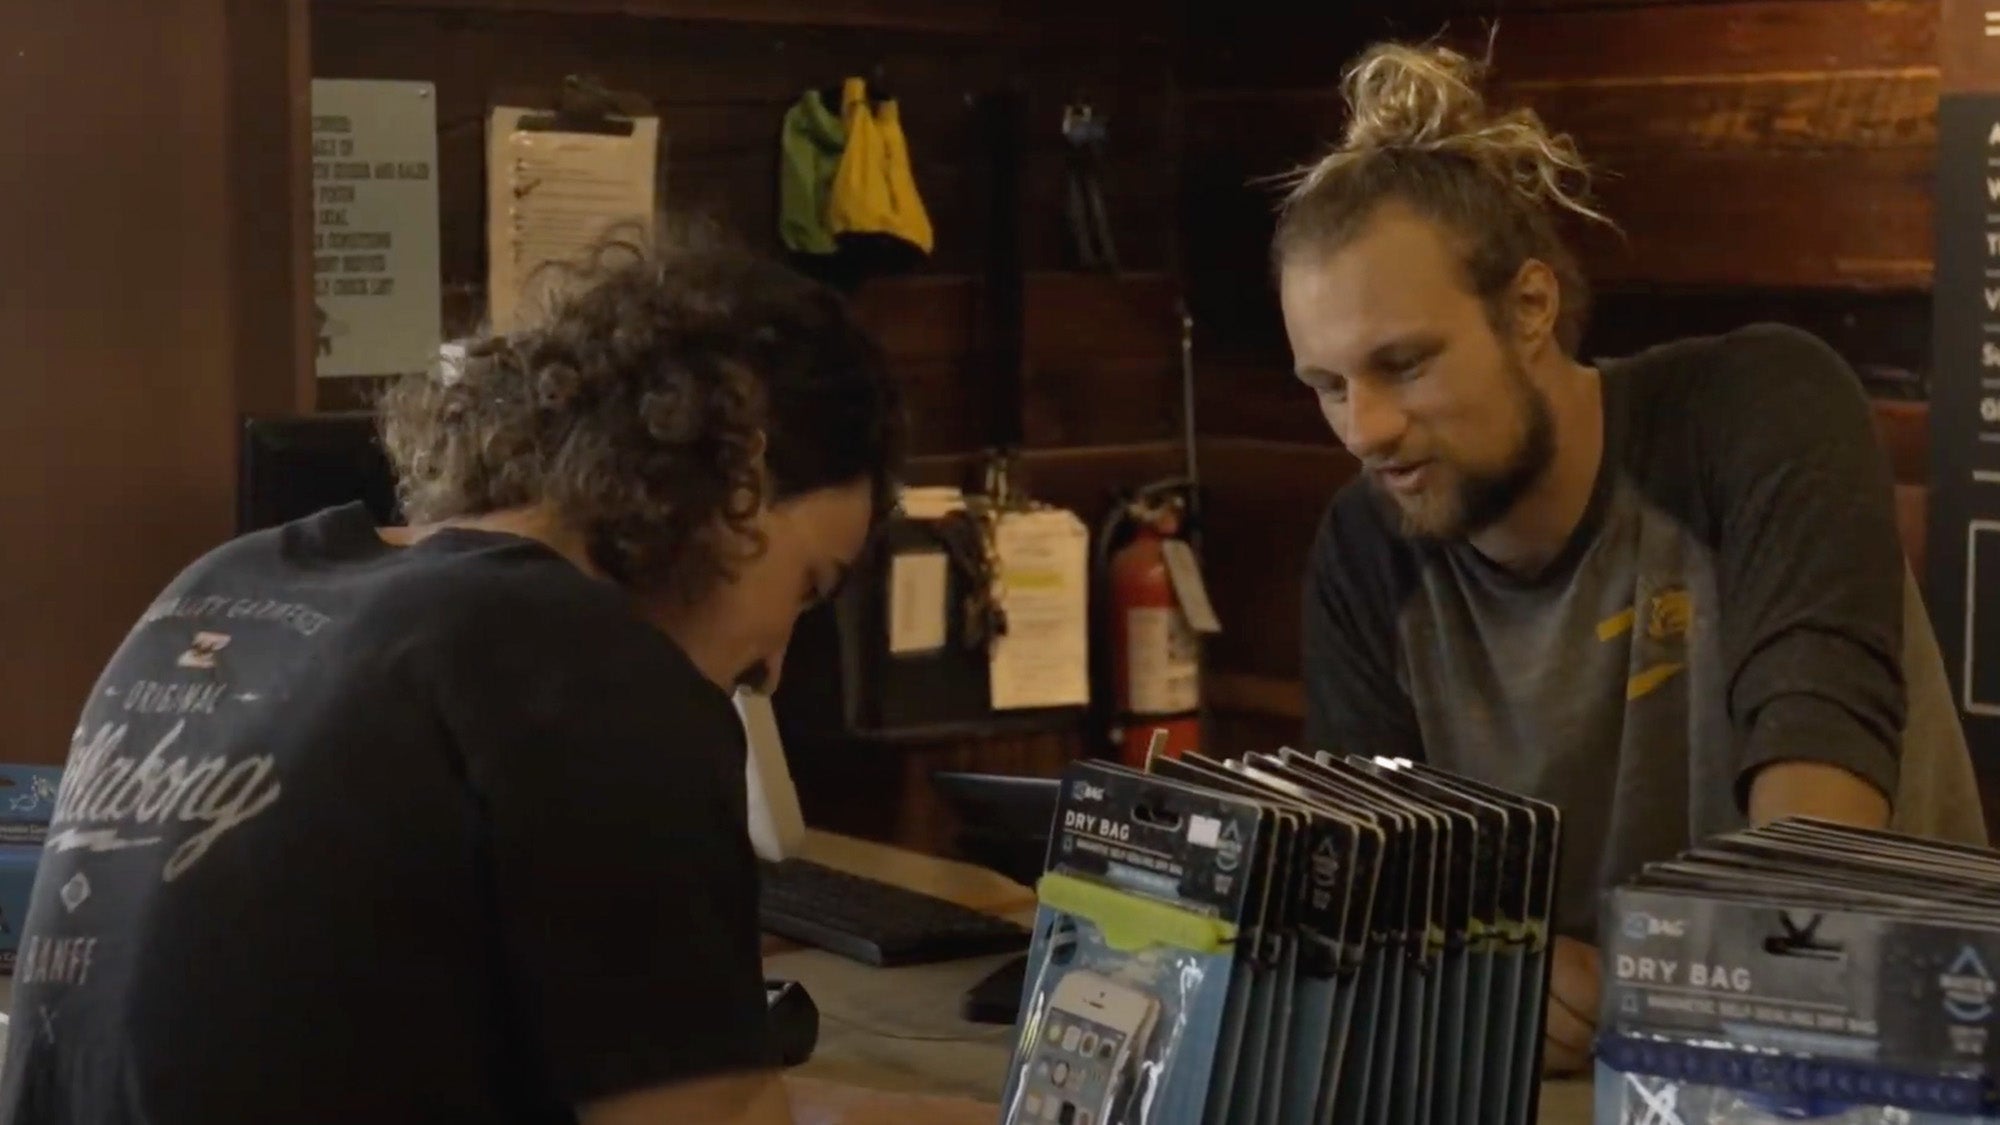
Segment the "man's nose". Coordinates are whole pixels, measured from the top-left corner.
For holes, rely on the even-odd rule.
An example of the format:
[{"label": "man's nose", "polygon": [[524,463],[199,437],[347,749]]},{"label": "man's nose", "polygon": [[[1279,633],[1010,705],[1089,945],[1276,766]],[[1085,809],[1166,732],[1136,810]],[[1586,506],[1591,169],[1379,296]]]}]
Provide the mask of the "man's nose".
[{"label": "man's nose", "polygon": [[1408,419],[1391,391],[1372,387],[1356,379],[1348,387],[1345,401],[1328,410],[1337,436],[1350,451],[1365,462],[1393,452],[1407,430]]}]

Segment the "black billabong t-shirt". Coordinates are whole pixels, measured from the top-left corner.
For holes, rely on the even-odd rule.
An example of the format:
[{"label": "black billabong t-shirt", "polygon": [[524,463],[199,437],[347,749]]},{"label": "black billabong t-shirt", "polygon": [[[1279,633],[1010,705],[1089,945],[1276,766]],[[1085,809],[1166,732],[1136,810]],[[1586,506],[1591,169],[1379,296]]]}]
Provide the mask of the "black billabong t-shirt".
[{"label": "black billabong t-shirt", "polygon": [[358,504],[231,542],[186,570],[145,613],[101,677],[77,727],[18,960],[0,1122],[112,1125],[566,1121],[575,1107],[611,1094],[771,1063],[758,945],[757,871],[746,828],[744,738],[733,707],[613,586],[591,579],[541,545],[512,536],[448,529],[405,549],[386,546]]}]

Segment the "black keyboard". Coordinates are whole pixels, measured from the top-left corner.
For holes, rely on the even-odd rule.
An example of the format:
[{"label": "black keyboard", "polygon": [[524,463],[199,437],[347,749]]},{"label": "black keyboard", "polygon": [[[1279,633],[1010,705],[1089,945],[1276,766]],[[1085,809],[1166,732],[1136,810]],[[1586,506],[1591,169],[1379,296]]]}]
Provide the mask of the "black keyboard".
[{"label": "black keyboard", "polygon": [[779,863],[761,862],[761,928],[767,933],[811,945],[866,964],[885,967],[947,961],[983,955],[1024,951],[1030,932],[1015,923],[932,896],[800,859],[789,859]]}]

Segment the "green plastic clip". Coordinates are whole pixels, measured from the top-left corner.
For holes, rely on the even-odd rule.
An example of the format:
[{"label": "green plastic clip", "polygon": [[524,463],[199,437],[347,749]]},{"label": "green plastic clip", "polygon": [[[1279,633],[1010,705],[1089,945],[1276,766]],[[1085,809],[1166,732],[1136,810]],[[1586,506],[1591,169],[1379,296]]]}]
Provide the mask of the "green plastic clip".
[{"label": "green plastic clip", "polygon": [[1122,952],[1134,952],[1150,946],[1171,945],[1204,955],[1228,952],[1238,938],[1237,924],[1061,873],[1048,873],[1037,884],[1041,903],[1094,922],[1107,945]]}]

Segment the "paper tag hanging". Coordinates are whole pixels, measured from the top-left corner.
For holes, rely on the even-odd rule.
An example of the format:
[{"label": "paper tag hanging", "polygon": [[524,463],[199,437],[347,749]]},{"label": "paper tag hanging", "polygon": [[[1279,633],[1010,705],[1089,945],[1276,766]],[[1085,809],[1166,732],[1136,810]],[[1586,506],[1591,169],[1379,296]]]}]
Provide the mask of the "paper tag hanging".
[{"label": "paper tag hanging", "polygon": [[1198,633],[1213,634],[1221,632],[1222,627],[1211,603],[1199,565],[1189,544],[1183,539],[1169,538],[1162,543],[1163,556],[1176,597],[1192,628]]}]

